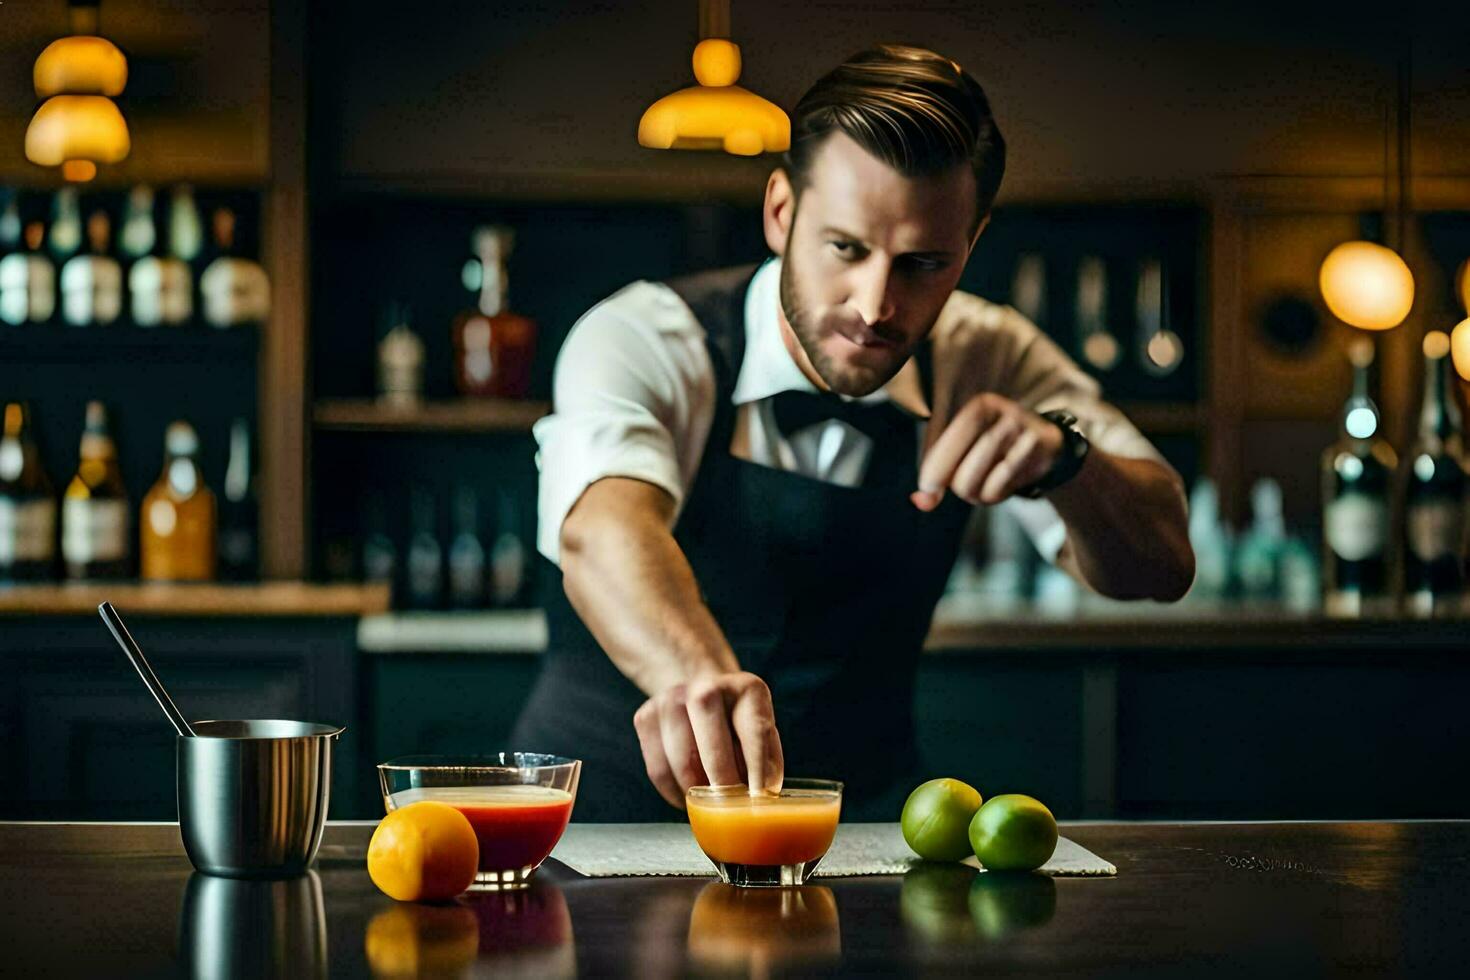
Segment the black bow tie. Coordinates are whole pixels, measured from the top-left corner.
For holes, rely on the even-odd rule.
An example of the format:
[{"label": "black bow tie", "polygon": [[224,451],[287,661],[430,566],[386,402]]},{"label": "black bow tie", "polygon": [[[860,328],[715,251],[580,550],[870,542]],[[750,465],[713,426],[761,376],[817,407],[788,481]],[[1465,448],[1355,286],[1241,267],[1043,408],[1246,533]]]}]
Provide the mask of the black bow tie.
[{"label": "black bow tie", "polygon": [[832,392],[810,392],[789,390],[773,395],[772,404],[776,425],[783,435],[789,438],[799,431],[832,419],[837,419],[867,435],[876,443],[885,443],[896,435],[901,437],[907,432],[912,434],[914,421],[889,400],[871,403],[845,400]]}]

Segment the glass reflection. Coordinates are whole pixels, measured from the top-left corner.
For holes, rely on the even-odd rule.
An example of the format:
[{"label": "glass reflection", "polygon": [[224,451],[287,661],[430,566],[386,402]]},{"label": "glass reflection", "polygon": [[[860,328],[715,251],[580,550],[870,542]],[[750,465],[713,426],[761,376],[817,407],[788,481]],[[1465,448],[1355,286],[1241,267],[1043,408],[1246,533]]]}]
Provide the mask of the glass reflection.
[{"label": "glass reflection", "polygon": [[742,969],[756,976],[766,975],[774,968],[788,968],[796,964],[809,967],[841,958],[841,940],[837,901],[831,889],[818,886],[775,889],[740,888],[716,882],[705,886],[695,900],[689,919],[688,952],[691,967],[706,969]]},{"label": "glass reflection", "polygon": [[937,945],[1000,939],[1022,931],[1044,926],[1054,918],[1056,907],[1056,886],[1051,876],[1035,872],[980,872],[961,864],[925,863],[916,865],[904,875],[900,896],[900,916],[910,934],[925,942]]},{"label": "glass reflection", "polygon": [[315,870],[287,880],[240,880],[193,873],[188,880],[180,912],[178,945],[189,976],[215,978],[250,977],[312,978],[328,976],[326,924],[321,883]]},{"label": "glass reflection", "polygon": [[472,976],[485,972],[500,977],[572,977],[576,974],[575,949],[570,913],[562,892],[554,884],[533,879],[527,888],[514,891],[469,893],[448,904],[397,903],[379,912],[369,922],[364,940],[367,961],[375,977],[384,978]]}]

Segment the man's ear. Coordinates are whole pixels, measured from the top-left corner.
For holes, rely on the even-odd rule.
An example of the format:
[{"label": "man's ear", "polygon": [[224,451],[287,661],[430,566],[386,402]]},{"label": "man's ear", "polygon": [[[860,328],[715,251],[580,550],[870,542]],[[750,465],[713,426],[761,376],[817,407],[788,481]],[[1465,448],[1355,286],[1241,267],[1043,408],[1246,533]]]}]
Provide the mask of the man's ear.
[{"label": "man's ear", "polygon": [[776,168],[768,178],[763,207],[763,223],[766,242],[772,253],[784,257],[794,216],[796,201],[795,192],[785,168]]}]

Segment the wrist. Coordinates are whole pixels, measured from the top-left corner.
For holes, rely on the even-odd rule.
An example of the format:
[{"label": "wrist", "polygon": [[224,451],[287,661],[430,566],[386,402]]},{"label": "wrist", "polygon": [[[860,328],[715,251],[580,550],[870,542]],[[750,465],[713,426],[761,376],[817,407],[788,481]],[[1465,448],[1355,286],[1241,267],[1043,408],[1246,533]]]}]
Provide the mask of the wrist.
[{"label": "wrist", "polygon": [[1077,427],[1077,418],[1064,410],[1054,410],[1041,413],[1041,418],[1054,427],[1060,439],[1060,445],[1052,464],[1047,473],[1030,485],[1016,492],[1018,496],[1034,499],[1058,489],[1072,481],[1082,470],[1090,451],[1090,444],[1086,437]]}]

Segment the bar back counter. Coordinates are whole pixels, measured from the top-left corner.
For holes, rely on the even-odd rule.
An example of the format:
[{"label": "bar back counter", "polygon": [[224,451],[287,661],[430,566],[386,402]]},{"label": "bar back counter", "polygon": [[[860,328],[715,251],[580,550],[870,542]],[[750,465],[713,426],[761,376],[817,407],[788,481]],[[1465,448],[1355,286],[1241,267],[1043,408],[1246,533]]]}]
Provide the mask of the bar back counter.
[{"label": "bar back counter", "polygon": [[[1470,785],[1455,777],[1470,754],[1470,715],[1461,705],[1470,687],[1467,621],[1336,620],[1263,608],[1132,607],[1070,614],[945,602],[936,616],[918,682],[919,739],[929,774],[962,777],[988,795],[1019,791],[1042,798],[1060,818],[1261,819],[1470,817]],[[243,587],[122,587],[107,592],[189,718],[279,717],[347,725],[336,755],[331,817],[374,818],[382,813],[373,766],[383,759],[407,753],[492,751],[502,748],[538,667],[546,629],[535,610],[473,614],[389,614],[386,593],[372,588],[278,583]],[[0,751],[15,762],[0,794],[0,819],[174,819],[174,735],[94,613],[99,595],[84,589],[0,592]]]}]

